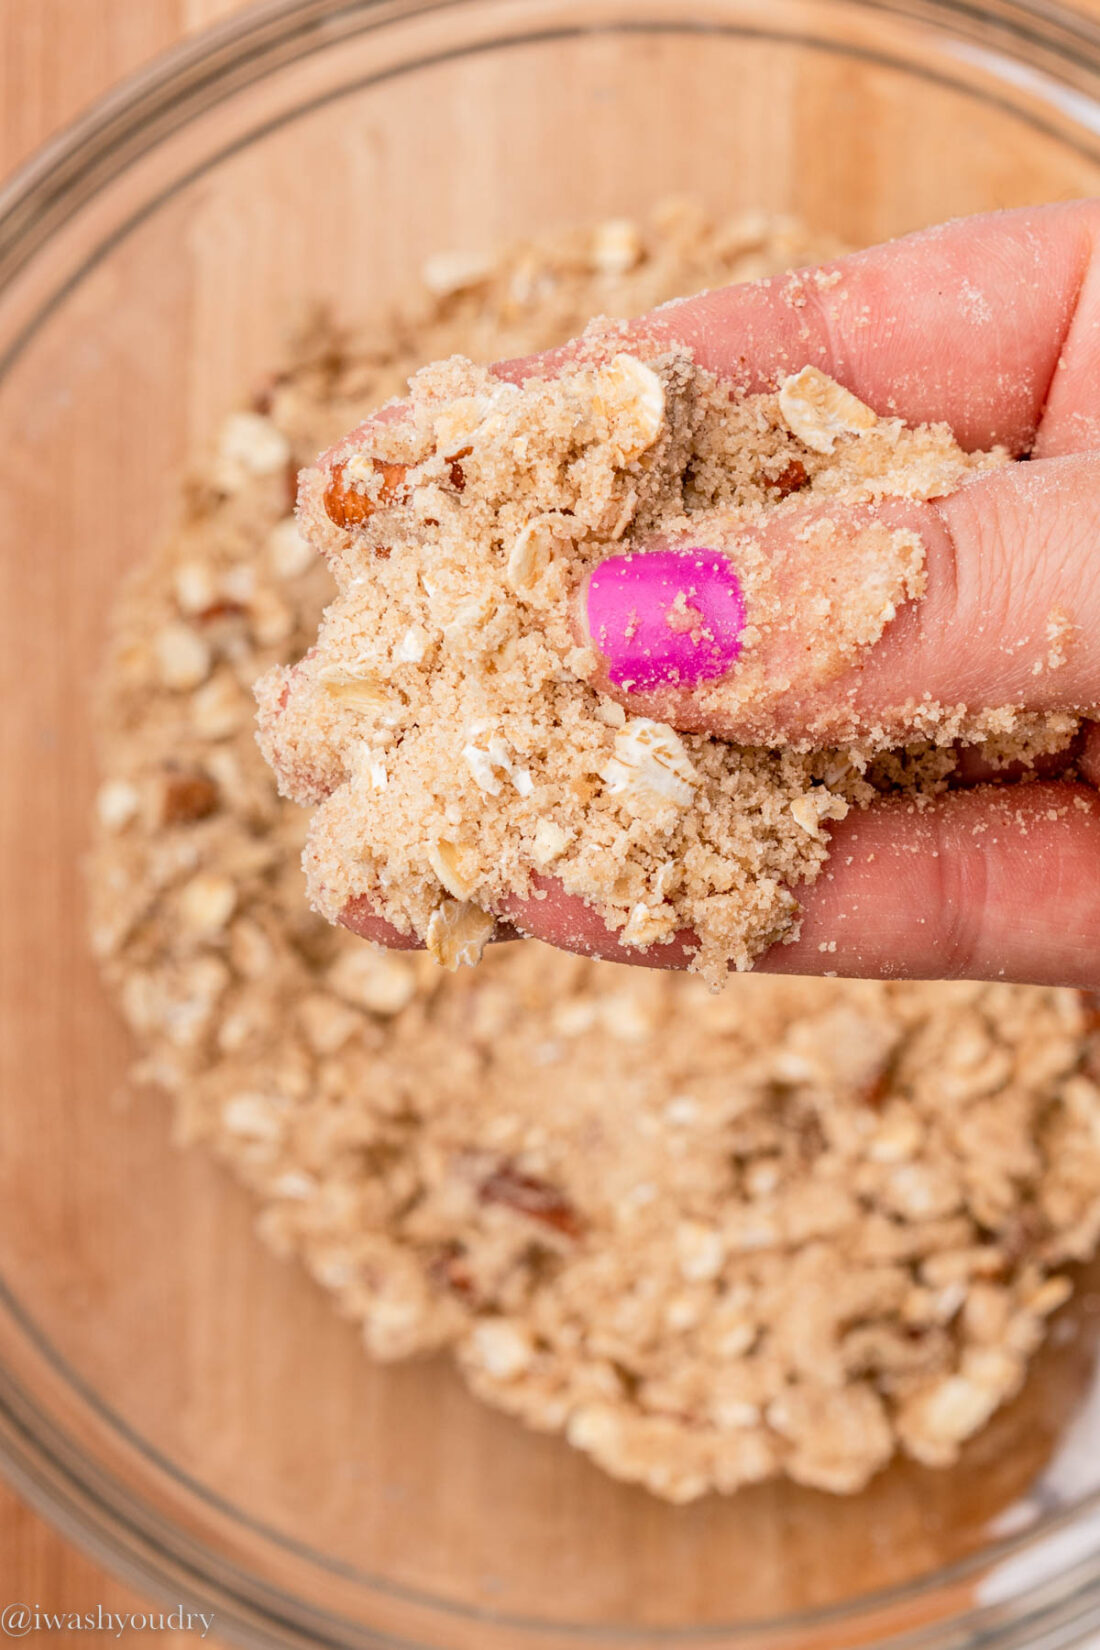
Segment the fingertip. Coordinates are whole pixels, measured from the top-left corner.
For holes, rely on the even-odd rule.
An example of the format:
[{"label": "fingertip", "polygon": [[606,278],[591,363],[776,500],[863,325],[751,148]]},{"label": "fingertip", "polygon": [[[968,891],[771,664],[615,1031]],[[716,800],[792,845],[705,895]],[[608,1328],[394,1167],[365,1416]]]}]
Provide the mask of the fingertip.
[{"label": "fingertip", "polygon": [[567,894],[559,882],[537,876],[533,896],[528,898],[510,897],[501,904],[500,910],[522,935],[586,957],[636,966],[682,970],[687,967],[696,948],[695,936],[685,929],[670,941],[641,950],[624,944],[595,909],[578,896]]},{"label": "fingertip", "polygon": [[909,799],[886,799],[834,827],[829,861],[815,885],[799,893],[804,912],[798,940],[772,947],[757,963],[759,971],[884,979],[967,979],[1078,987],[1096,982],[1095,934],[1100,923],[1100,799],[1088,787],[1071,781],[1036,782],[952,791],[922,808]]},{"label": "fingertip", "polygon": [[[376,913],[367,896],[361,895],[349,899],[340,916],[338,924],[361,938],[390,950],[416,951],[425,949],[424,943],[414,934],[405,934]],[[526,936],[508,920],[498,921],[489,943],[494,944],[511,942]]]},{"label": "fingertip", "polygon": [[424,949],[423,944],[414,934],[405,934],[377,914],[366,895],[355,896],[346,903],[339,917],[339,924],[360,937],[388,949],[407,951]]}]

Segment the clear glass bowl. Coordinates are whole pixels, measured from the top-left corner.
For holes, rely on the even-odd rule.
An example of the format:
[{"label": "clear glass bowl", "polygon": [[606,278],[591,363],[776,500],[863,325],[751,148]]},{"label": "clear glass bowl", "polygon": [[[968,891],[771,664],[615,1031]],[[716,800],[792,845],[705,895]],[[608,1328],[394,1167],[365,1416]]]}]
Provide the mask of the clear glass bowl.
[{"label": "clear glass bowl", "polygon": [[217,1631],[259,1645],[446,1646],[450,1650],[708,1644],[810,1650],[865,1644],[1078,1646],[1100,1628],[1100,1269],[1085,1279],[1021,1398],[944,1474],[902,1463],[849,1502],[774,1484],[678,1511],[609,1481],[558,1441],[534,1436],[473,1402],[446,1366],[372,1367],[317,1291],[255,1240],[247,1197],[205,1158],[172,1151],[163,1107],[125,1102],[126,1042],[84,951],[80,863],[94,775],[88,698],[114,585],[175,512],[179,469],[274,358],[303,296],[327,297],[353,317],[396,298],[429,252],[637,210],[670,193],[700,196],[718,208],[778,208],[860,244],[958,213],[1100,191],[1100,28],[1050,4],[894,0],[301,0],[261,8],[153,66],[35,160],[0,196],[1,793],[0,798],[0,1127],[0,1454],[13,1481],[68,1531],[141,1586],[217,1614]]}]

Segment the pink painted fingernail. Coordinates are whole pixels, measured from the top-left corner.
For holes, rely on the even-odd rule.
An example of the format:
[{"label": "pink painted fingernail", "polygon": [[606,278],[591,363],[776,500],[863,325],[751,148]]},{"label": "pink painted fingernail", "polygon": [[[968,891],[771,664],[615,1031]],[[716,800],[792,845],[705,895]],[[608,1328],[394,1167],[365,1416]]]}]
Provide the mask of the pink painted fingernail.
[{"label": "pink painted fingernail", "polygon": [[696,547],[659,550],[614,556],[599,564],[590,575],[586,597],[587,624],[592,642],[607,659],[609,681],[629,691],[645,691],[673,685],[692,686],[722,676],[738,658],[745,621],[745,605],[740,583],[728,558],[714,549]]}]

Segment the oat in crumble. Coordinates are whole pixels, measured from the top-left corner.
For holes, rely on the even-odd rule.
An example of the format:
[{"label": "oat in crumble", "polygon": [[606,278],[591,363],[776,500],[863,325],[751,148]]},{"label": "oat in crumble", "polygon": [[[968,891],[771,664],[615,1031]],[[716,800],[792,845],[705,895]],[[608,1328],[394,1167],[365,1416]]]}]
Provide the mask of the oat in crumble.
[{"label": "oat in crumble", "polygon": [[[867,732],[830,784],[836,755],[735,744],[628,713],[595,685],[595,639],[579,642],[571,598],[614,566],[622,577],[656,554],[700,605],[673,607],[640,668],[611,678],[622,692],[684,682],[682,658],[711,648],[707,690],[766,730],[770,706],[833,680],[923,588],[923,547],[914,533],[873,523],[843,531],[830,508],[946,494],[1005,455],[963,453],[946,426],[912,428],[877,415],[813,367],[790,376],[776,393],[737,396],[683,352],[600,357],[590,331],[580,362],[518,386],[459,355],[419,371],[397,416],[361,426],[302,476],[299,516],[304,537],[326,556],[339,590],[305,659],[259,683],[261,744],[287,796],[314,809],[304,860],[313,903],[334,922],[349,904],[365,904],[449,965],[476,960],[503,900],[529,897],[543,874],[595,908],[624,944],[641,950],[690,932],[689,961],[714,983],[799,929],[793,885],[812,883],[827,856],[829,822],[875,794],[861,772],[886,739]],[[762,545],[759,530],[780,519],[790,524],[785,553]],[[715,601],[724,603],[733,649],[705,625]],[[627,637],[643,622],[628,593],[618,620]],[[684,651],[675,633],[703,627]]]},{"label": "oat in crumble", "polygon": [[[255,1194],[262,1238],[306,1266],[380,1359],[448,1349],[479,1396],[586,1451],[603,1469],[675,1501],[781,1474],[840,1493],[856,1490],[897,1451],[943,1465],[1018,1387],[1050,1316],[1072,1287],[1066,1269],[1100,1242],[1100,1060],[1095,1009],[1077,993],[1040,988],[742,978],[713,998],[701,980],[585,961],[529,943],[490,948],[480,968],[450,975],[425,954],[381,954],[310,912],[299,862],[309,818],[278,793],[253,740],[251,686],[262,672],[302,657],[335,586],[290,515],[293,472],[389,396],[421,362],[456,352],[488,359],[548,346],[577,332],[591,313],[633,314],[675,294],[827,255],[797,228],[758,219],[714,226],[684,207],[643,224],[580,230],[486,260],[439,260],[414,318],[349,338],[319,323],[226,431],[220,449],[189,486],[183,522],[123,592],[102,693],[102,768],[90,868],[93,946],[138,1045],[134,1077],[171,1095],[177,1140],[216,1152]],[[881,760],[875,783],[941,785],[952,758],[931,746]],[[813,790],[808,757],[790,758],[795,800]]]}]

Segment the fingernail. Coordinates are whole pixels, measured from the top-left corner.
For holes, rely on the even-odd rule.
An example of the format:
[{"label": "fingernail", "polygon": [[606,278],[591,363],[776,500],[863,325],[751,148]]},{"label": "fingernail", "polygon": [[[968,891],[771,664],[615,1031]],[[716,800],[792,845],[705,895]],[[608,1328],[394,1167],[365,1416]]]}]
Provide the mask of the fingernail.
[{"label": "fingernail", "polygon": [[611,557],[597,566],[590,576],[586,596],[586,613],[590,639],[607,661],[609,681],[627,691],[644,691],[675,685],[691,687],[722,676],[738,658],[745,621],[745,605],[740,583],[728,558],[714,549],[696,547],[649,551]]}]

